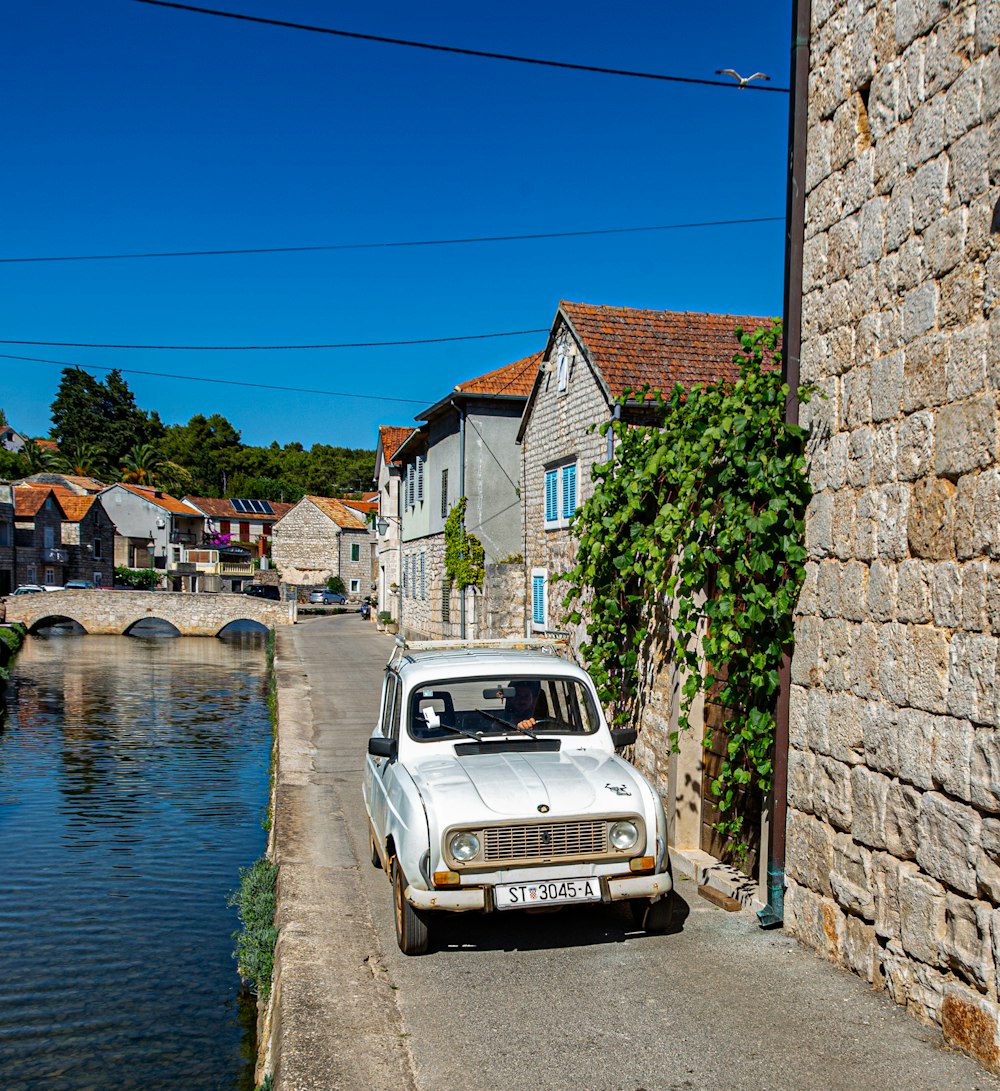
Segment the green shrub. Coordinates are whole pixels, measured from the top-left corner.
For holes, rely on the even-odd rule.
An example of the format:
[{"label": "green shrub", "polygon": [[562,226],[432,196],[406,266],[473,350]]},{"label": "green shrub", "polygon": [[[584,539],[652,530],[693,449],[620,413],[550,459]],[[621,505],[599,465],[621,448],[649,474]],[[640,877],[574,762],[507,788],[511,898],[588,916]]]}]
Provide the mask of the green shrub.
[{"label": "green shrub", "polygon": [[236,907],[242,927],[232,934],[236,941],[234,954],[241,977],[250,982],[259,999],[266,1000],[270,995],[273,966],[273,954],[278,932],[274,924],[276,904],[275,890],[278,869],[262,856],[248,868],[240,869],[241,880],[239,889],[230,894],[227,904]]},{"label": "green shrub", "polygon": [[326,582],[326,590],[339,593],[346,593],[345,585],[341,577],[336,575],[333,575],[328,578]]}]

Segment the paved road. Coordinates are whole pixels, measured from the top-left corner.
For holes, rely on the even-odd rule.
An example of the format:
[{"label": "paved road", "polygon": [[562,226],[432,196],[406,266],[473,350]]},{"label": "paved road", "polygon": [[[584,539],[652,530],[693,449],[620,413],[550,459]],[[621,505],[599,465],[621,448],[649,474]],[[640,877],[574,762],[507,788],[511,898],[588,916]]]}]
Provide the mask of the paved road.
[{"label": "paved road", "polygon": [[401,955],[394,941],[389,880],[368,862],[366,825],[360,790],[365,738],[376,713],[380,673],[392,643],[352,615],[306,622],[279,634],[279,664],[298,696],[301,723],[311,717],[309,771],[300,782],[317,788],[315,813],[295,835],[319,843],[321,879],[309,885],[290,867],[288,878],[327,902],[290,919],[296,930],[324,921],[319,946],[297,963],[290,940],[281,991],[300,996],[285,1012],[277,1089],[412,1087],[425,1091],[508,1088],[649,1091],[708,1088],[885,1091],[887,1087],[1000,1089],[1000,1083],[967,1058],[947,1049],[938,1030],[923,1025],[857,979],[807,951],[782,932],[762,932],[751,913],[728,914],[699,898],[688,880],[678,884],[688,912],[679,934],[653,937],[633,932],[627,908],[568,909],[555,914],[446,915],[437,923],[432,953],[415,959]]}]

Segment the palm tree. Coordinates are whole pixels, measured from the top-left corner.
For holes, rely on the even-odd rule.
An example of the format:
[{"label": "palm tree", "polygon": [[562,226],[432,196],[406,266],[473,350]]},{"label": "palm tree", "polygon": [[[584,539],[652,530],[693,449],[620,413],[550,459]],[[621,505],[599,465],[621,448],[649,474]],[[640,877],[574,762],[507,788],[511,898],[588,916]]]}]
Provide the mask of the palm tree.
[{"label": "palm tree", "polygon": [[46,452],[44,461],[46,469],[78,476],[90,477],[99,480],[107,474],[107,462],[104,450],[97,445],[81,441],[76,441],[68,445],[64,445],[54,452]]},{"label": "palm tree", "polygon": [[162,459],[156,448],[150,444],[137,444],[126,454],[120,473],[120,480],[125,483],[151,486],[155,484],[158,471],[162,463]]},{"label": "palm tree", "polygon": [[47,467],[47,457],[49,453],[34,440],[29,438],[18,453],[22,459],[29,476],[44,471]]}]

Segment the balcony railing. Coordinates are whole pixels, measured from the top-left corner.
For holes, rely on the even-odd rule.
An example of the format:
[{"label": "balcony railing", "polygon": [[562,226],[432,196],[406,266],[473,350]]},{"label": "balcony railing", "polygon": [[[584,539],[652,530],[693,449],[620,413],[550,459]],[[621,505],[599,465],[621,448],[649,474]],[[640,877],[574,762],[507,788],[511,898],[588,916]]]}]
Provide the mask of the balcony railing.
[{"label": "balcony railing", "polygon": [[64,549],[54,548],[46,548],[42,550],[42,558],[44,563],[64,565],[68,563],[68,551]]}]

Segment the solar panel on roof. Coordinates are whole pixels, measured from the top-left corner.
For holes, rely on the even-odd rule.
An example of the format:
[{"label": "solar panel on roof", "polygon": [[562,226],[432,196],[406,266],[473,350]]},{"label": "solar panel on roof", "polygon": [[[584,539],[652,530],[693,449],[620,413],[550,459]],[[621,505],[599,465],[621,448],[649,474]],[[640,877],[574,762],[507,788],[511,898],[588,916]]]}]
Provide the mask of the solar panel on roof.
[{"label": "solar panel on roof", "polygon": [[238,513],[245,514],[252,514],[273,515],[274,511],[270,503],[266,501],[255,499],[239,498],[229,500],[233,507]]},{"label": "solar panel on roof", "polygon": [[247,501],[243,499],[231,499],[230,502],[232,506],[238,513],[244,514],[248,512]]}]

